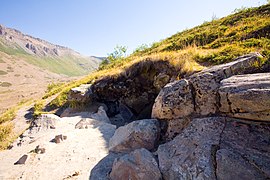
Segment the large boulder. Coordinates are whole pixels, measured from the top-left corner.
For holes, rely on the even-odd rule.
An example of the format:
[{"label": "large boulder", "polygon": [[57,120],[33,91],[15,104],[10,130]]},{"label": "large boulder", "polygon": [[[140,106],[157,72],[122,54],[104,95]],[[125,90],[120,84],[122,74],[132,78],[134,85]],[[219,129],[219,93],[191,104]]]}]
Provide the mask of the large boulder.
[{"label": "large boulder", "polygon": [[159,164],[161,172],[165,180],[178,179],[215,179],[215,170],[213,156],[214,151],[219,145],[220,134],[225,126],[225,118],[221,117],[214,118],[194,119],[188,127],[180,134],[171,141],[159,146],[157,153],[158,153]]},{"label": "large boulder", "polygon": [[176,137],[171,141],[159,146],[158,150],[159,166],[164,179],[233,179],[270,179],[270,138],[270,123],[266,122],[250,123],[250,121],[235,119],[224,117],[207,117],[209,118],[195,119]]},{"label": "large boulder", "polygon": [[227,118],[227,122],[225,127],[220,137],[220,141],[219,148],[216,153],[216,170],[217,178],[222,180],[231,179],[269,179],[270,177],[270,136],[270,123],[262,122],[254,123],[250,123],[250,121],[240,121],[237,119],[233,119]]},{"label": "large boulder", "polygon": [[112,170],[112,167],[115,160],[116,159],[122,156],[124,154],[110,153],[108,155],[98,162],[98,164],[91,170],[89,180],[110,180],[110,179],[109,175]]},{"label": "large boulder", "polygon": [[256,53],[252,53],[238,58],[234,61],[226,64],[215,66],[211,68],[204,70],[189,77],[185,79],[171,83],[165,86],[161,91],[155,101],[152,111],[152,118],[163,119],[168,120],[176,118],[181,118],[194,115],[203,116],[214,114],[218,111],[219,105],[219,99],[218,90],[220,86],[220,81],[234,75],[241,74],[252,73],[260,71],[261,60],[260,54]]},{"label": "large boulder", "polygon": [[260,73],[256,74],[238,75],[222,80],[220,89],[219,87],[220,101],[221,106],[220,111],[234,117],[255,120],[261,120],[270,121],[270,73]]},{"label": "large boulder", "polygon": [[126,179],[135,180],[158,180],[162,179],[162,177],[158,167],[158,164],[155,159],[153,155],[148,150],[141,148],[143,149],[138,149],[115,160],[110,175],[111,180],[128,180]]},{"label": "large boulder", "polygon": [[190,85],[189,81],[185,79],[182,80],[167,84],[160,92],[158,96],[155,101],[152,112],[152,118],[167,119],[171,119],[183,117],[187,116],[193,113],[194,111],[194,99]]},{"label": "large boulder", "polygon": [[153,149],[156,145],[158,140],[159,140],[160,129],[159,122],[155,119],[146,119],[142,120],[139,120],[118,128],[115,132],[114,136],[110,139],[109,146],[109,150],[113,152],[128,152],[141,148],[145,148],[149,150]]}]

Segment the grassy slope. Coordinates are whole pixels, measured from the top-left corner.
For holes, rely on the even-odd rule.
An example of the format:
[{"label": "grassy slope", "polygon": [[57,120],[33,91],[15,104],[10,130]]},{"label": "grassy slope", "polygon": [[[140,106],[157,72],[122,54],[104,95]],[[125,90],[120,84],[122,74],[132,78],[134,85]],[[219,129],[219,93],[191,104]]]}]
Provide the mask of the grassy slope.
[{"label": "grassy slope", "polygon": [[94,70],[94,68],[92,68],[92,63],[89,59],[83,58],[76,58],[71,56],[53,57],[40,57],[36,56],[26,53],[23,49],[18,46],[12,47],[12,48],[7,46],[2,42],[4,41],[0,39],[0,51],[4,52],[9,55],[15,56],[21,58],[30,63],[50,71],[59,74],[63,74],[69,76],[78,76],[85,75]]},{"label": "grassy slope", "polygon": [[175,52],[191,47],[201,50],[206,50],[209,52],[200,56],[199,52],[193,59],[199,62],[209,62],[213,64],[218,64],[230,61],[237,56],[247,53],[257,51],[266,57],[270,59],[270,4],[255,8],[249,8],[223,18],[209,22],[203,24],[194,28],[178,33],[158,43],[154,43],[152,47],[133,55],[137,56],[140,55],[146,55],[164,52]]},{"label": "grassy slope", "polygon": [[147,59],[155,60],[159,59],[168,61],[173,65],[179,68],[183,73],[197,71],[202,69],[202,64],[209,65],[219,64],[231,61],[235,58],[241,55],[256,51],[261,53],[264,57],[264,59],[270,59],[270,4],[258,7],[246,9],[226,17],[208,22],[194,28],[180,32],[160,42],[152,44],[152,47],[139,51],[135,52],[126,58],[109,64],[102,70],[93,73],[81,80],[74,82],[72,82],[65,86],[60,94],[52,103],[53,106],[62,106],[66,101],[67,93],[70,89],[83,83],[93,82],[94,80],[107,75],[113,76],[118,74],[123,71],[128,67],[137,62]]}]

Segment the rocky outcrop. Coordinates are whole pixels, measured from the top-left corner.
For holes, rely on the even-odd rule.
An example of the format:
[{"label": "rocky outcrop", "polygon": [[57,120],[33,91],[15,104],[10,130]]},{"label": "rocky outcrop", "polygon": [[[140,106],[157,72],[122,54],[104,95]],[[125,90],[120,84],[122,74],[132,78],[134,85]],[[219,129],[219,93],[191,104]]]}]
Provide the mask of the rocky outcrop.
[{"label": "rocky outcrop", "polygon": [[180,80],[167,85],[161,91],[155,101],[152,112],[152,118],[163,119],[169,120],[176,118],[182,118],[188,116],[204,116],[208,115],[215,114],[219,111],[219,106],[220,106],[218,90],[220,86],[220,81],[234,75],[258,72],[261,66],[257,66],[256,64],[262,65],[261,64],[260,54],[256,53],[253,53],[248,55],[242,56],[238,58],[233,62],[213,67],[205,70],[199,73],[193,75],[185,79]]},{"label": "rocky outcrop", "polygon": [[178,179],[215,179],[215,169],[213,159],[212,157],[215,150],[219,145],[220,135],[225,125],[225,118],[219,117],[217,118],[194,119],[190,125],[184,131],[171,141],[162,145],[160,145],[157,152],[159,161],[159,166],[165,180]]},{"label": "rocky outcrop", "polygon": [[68,98],[69,101],[72,101],[82,103],[90,102],[91,100],[91,93],[92,95],[91,86],[93,85],[89,84],[83,84],[78,87],[74,88],[73,88],[69,91]]},{"label": "rocky outcrop", "polygon": [[91,170],[89,180],[110,180],[110,172],[112,171],[112,167],[115,160],[116,159],[122,156],[124,154],[111,153],[105,157]]},{"label": "rocky outcrop", "polygon": [[270,169],[268,165],[270,160],[270,130],[269,132],[270,124],[268,123],[263,123],[251,124],[247,121],[241,121],[234,119],[223,117],[210,117],[212,118],[194,119],[188,127],[184,129],[182,133],[177,136],[174,140],[159,146],[158,150],[159,166],[164,179],[240,179],[266,179],[270,177]]},{"label": "rocky outcrop", "polygon": [[[262,67],[260,54],[254,53],[240,57],[233,62],[213,67],[181,80],[167,84],[160,92],[153,107],[152,117],[159,120],[147,120],[135,121],[117,129],[110,141],[109,147],[111,152],[119,152],[124,153],[111,159],[106,171],[106,179],[163,179],[167,180],[176,179],[244,179],[270,179],[270,120],[269,116],[270,98],[270,73],[266,73],[266,66]],[[155,155],[157,155],[158,162],[156,167]],[[155,153],[156,147],[157,143],[160,144]],[[160,75],[162,80],[167,76]],[[160,88],[157,81],[156,88]],[[110,177],[107,176],[110,168]]]},{"label": "rocky outcrop", "polygon": [[119,158],[115,159],[112,168],[110,175],[111,180],[125,180],[129,179],[136,180],[161,180],[162,178],[161,174],[158,167],[158,164],[155,159],[153,155],[148,150],[144,149],[138,149],[134,151]]},{"label": "rocky outcrop", "polygon": [[221,81],[221,86],[218,92],[220,96],[220,103],[221,107],[219,108],[221,112],[225,113],[230,116],[239,118],[255,120],[261,120],[270,121],[270,73],[260,73],[256,74],[240,75],[228,78]]},{"label": "rocky outcrop", "polygon": [[139,120],[118,128],[113,136],[110,140],[109,145],[109,150],[112,152],[129,152],[136,149],[143,148],[150,150],[151,150],[156,146],[159,139],[159,135],[160,131],[159,123],[157,120],[153,119],[147,119],[143,120]]},{"label": "rocky outcrop", "polygon": [[166,85],[169,81],[177,76],[178,72],[169,62],[160,60],[147,60],[137,63],[136,63],[121,73],[116,76],[108,76],[98,80],[92,85],[93,94],[97,97],[95,99],[96,101],[105,103],[108,107],[108,113],[109,117],[119,116],[120,110],[120,105],[126,106],[134,114],[133,119],[146,119],[151,117],[151,112],[153,103],[161,88]]}]

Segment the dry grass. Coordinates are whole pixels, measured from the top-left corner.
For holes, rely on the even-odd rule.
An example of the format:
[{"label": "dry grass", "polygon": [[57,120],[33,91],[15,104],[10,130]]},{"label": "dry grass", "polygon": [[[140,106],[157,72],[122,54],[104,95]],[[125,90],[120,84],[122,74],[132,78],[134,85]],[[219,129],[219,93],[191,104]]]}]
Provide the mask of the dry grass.
[{"label": "dry grass", "polygon": [[14,126],[12,122],[6,122],[8,123],[0,124],[0,150],[2,150],[6,149],[9,145],[14,139],[14,137],[12,137],[12,130]]}]

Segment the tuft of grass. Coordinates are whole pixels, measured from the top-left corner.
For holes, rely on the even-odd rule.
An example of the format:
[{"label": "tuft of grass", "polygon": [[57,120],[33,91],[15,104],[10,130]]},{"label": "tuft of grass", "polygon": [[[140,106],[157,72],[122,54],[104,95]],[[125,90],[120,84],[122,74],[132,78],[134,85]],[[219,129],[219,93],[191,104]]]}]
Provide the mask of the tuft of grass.
[{"label": "tuft of grass", "polygon": [[11,108],[5,111],[5,112],[1,114],[0,119],[0,124],[4,123],[5,122],[12,121],[16,116],[16,108]]},{"label": "tuft of grass", "polygon": [[13,123],[9,122],[10,123],[0,124],[0,150],[4,150],[5,149],[9,146],[13,139],[11,135],[12,134],[12,130],[14,126]]},{"label": "tuft of grass", "polygon": [[12,84],[8,82],[0,82],[0,86],[3,87],[10,87]]},{"label": "tuft of grass", "polygon": [[2,70],[0,70],[0,75],[4,75],[8,74],[8,73]]}]

